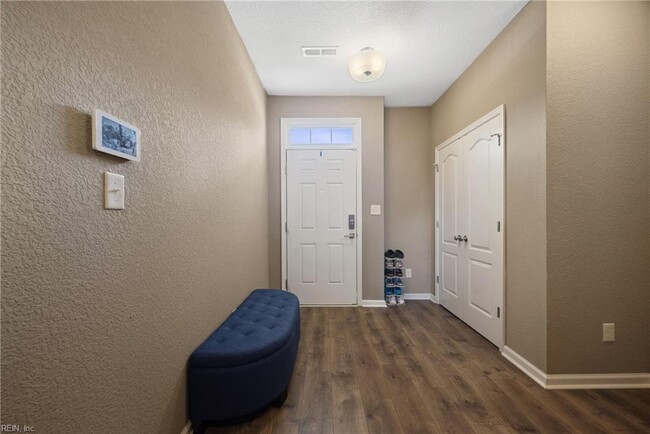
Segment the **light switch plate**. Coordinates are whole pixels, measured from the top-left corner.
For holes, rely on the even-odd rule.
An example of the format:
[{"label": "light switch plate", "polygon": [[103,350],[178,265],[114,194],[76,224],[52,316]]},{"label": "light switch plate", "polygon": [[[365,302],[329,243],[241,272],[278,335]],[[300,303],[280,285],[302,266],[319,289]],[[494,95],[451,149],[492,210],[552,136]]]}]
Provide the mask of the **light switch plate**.
[{"label": "light switch plate", "polygon": [[371,205],[370,214],[373,215],[381,215],[381,205]]},{"label": "light switch plate", "polygon": [[614,342],[615,340],[615,324],[613,323],[603,323],[603,342]]},{"label": "light switch plate", "polygon": [[104,202],[105,209],[123,210],[125,207],[125,179],[123,175],[116,174],[108,172],[105,172],[104,187],[104,194],[105,204]]},{"label": "light switch plate", "polygon": [[412,278],[412,269],[407,269],[409,268],[405,269],[405,277],[408,278]]}]

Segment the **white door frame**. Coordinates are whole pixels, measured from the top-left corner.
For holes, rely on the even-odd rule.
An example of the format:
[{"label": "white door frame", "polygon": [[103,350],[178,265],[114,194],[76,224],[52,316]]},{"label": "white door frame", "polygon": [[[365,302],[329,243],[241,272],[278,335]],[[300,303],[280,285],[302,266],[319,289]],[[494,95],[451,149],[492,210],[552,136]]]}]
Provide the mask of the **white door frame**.
[{"label": "white door frame", "polygon": [[501,133],[500,142],[503,147],[504,152],[503,171],[503,193],[501,215],[501,235],[503,239],[503,247],[501,252],[502,270],[502,286],[501,315],[504,326],[503,329],[503,342],[505,347],[506,337],[506,287],[505,283],[506,279],[506,227],[506,215],[505,211],[506,205],[506,145],[505,122],[505,105],[501,105],[496,108],[434,148],[435,164],[435,220],[434,227],[436,243],[435,244],[435,292],[434,303],[440,303],[440,278],[441,260],[440,245],[441,241],[440,224],[440,203],[441,195],[440,188],[439,155],[441,149],[453,142],[466,135],[473,130],[497,116],[500,115],[501,122],[500,129]]},{"label": "white door frame", "polygon": [[[287,223],[286,172],[286,164],[287,150],[291,149],[312,150],[356,150],[356,181],[357,185],[356,204],[356,246],[357,254],[356,305],[361,305],[360,293],[362,286],[362,259],[363,247],[362,214],[363,209],[362,202],[362,122],[361,118],[281,118],[280,162],[281,192],[281,228],[280,226],[282,253],[282,278],[281,285],[283,290],[287,290],[287,278],[288,274],[287,263],[287,235],[286,231]],[[353,127],[353,145],[291,145],[289,141],[289,132],[292,127]]]}]

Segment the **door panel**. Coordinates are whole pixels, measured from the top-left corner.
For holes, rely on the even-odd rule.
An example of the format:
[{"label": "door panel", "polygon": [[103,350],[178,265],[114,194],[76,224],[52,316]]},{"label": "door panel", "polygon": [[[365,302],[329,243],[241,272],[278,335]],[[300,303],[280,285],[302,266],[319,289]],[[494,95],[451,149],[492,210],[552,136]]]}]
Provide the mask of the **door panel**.
[{"label": "door panel", "polygon": [[459,272],[458,256],[460,251],[458,241],[453,239],[458,233],[460,211],[459,207],[460,181],[461,170],[460,163],[460,140],[450,144],[440,151],[440,167],[442,183],[441,188],[441,218],[442,238],[441,242],[442,266],[440,301],[446,308],[456,315],[460,315],[463,303],[459,289],[460,281],[463,277]]},{"label": "door panel", "polygon": [[503,340],[502,329],[503,323],[497,316],[497,308],[501,305],[502,289],[499,285],[497,275],[502,273],[501,243],[502,235],[497,229],[497,222],[502,211],[503,175],[498,160],[503,158],[502,149],[499,145],[499,138],[494,134],[500,130],[501,121],[500,117],[496,117],[472,130],[462,139],[463,177],[463,197],[467,223],[466,230],[468,241],[464,243],[465,265],[463,272],[467,274],[467,297],[462,319],[489,340],[498,345],[502,345]]},{"label": "door panel", "polygon": [[[498,137],[503,134],[501,115],[497,115],[477,125],[462,137],[438,150],[436,156],[439,167],[439,219],[441,239],[439,243],[440,253],[440,289],[439,300],[442,305],[498,346],[503,346],[503,320],[497,312],[503,308],[503,235],[497,223],[503,221],[504,179],[503,169],[504,149]],[[456,235],[467,237],[466,241],[454,241]]]},{"label": "door panel", "polygon": [[357,300],[357,240],[348,236],[356,231],[348,229],[348,215],[356,215],[356,153],[352,150],[287,150],[287,265],[288,289],[299,297],[301,304],[355,304]]}]

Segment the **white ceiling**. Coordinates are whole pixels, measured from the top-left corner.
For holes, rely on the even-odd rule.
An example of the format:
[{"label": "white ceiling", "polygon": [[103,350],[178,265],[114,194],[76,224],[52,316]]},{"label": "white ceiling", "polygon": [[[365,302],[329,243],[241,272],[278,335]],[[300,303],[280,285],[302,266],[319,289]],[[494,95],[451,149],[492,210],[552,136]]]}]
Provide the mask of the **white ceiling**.
[{"label": "white ceiling", "polygon": [[[487,1],[477,2],[455,1],[425,1],[415,2],[393,1],[306,1],[302,2],[266,1],[228,1],[227,6],[254,64],[263,85],[270,95],[301,95],[306,96],[343,95],[384,96],[386,106],[427,106],[435,102],[522,8],[527,1]],[[357,83],[348,74],[347,63],[350,56],[367,45],[385,53],[387,60],[386,72],[379,80],[369,83]],[[340,46],[338,57],[302,58],[301,46]]]}]

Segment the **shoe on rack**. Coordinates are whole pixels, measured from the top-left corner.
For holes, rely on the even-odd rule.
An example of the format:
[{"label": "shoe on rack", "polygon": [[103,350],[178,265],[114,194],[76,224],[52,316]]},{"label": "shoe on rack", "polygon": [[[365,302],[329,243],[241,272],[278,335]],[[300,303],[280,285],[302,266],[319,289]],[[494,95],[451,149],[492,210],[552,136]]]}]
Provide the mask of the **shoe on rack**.
[{"label": "shoe on rack", "polygon": [[401,269],[395,269],[394,271],[394,275],[398,277],[403,277],[403,270]]},{"label": "shoe on rack", "polygon": [[385,256],[387,258],[395,258],[395,251],[391,250],[393,249],[388,249],[387,251],[386,249]]},{"label": "shoe on rack", "polygon": [[402,259],[404,258],[404,254],[400,249],[393,251],[395,259],[396,258]]},{"label": "shoe on rack", "polygon": [[401,297],[396,297],[397,299],[397,304],[400,305],[404,305],[405,303],[404,298],[400,296]]},{"label": "shoe on rack", "polygon": [[397,300],[395,296],[389,296],[388,299],[388,304],[392,306],[393,306],[397,304]]},{"label": "shoe on rack", "polygon": [[385,286],[387,287],[391,287],[395,285],[394,278],[390,277],[386,277],[385,280]]},{"label": "shoe on rack", "polygon": [[396,276],[395,275],[395,270],[390,268],[386,268],[385,271],[385,276],[390,277]]},{"label": "shoe on rack", "polygon": [[395,266],[395,261],[391,259],[386,259],[385,262],[385,268],[394,268]]},{"label": "shoe on rack", "polygon": [[403,261],[398,260],[394,260],[393,262],[393,266],[396,268],[402,268],[403,266]]},{"label": "shoe on rack", "polygon": [[392,283],[396,286],[403,287],[404,285],[402,278],[396,277],[392,279]]}]

